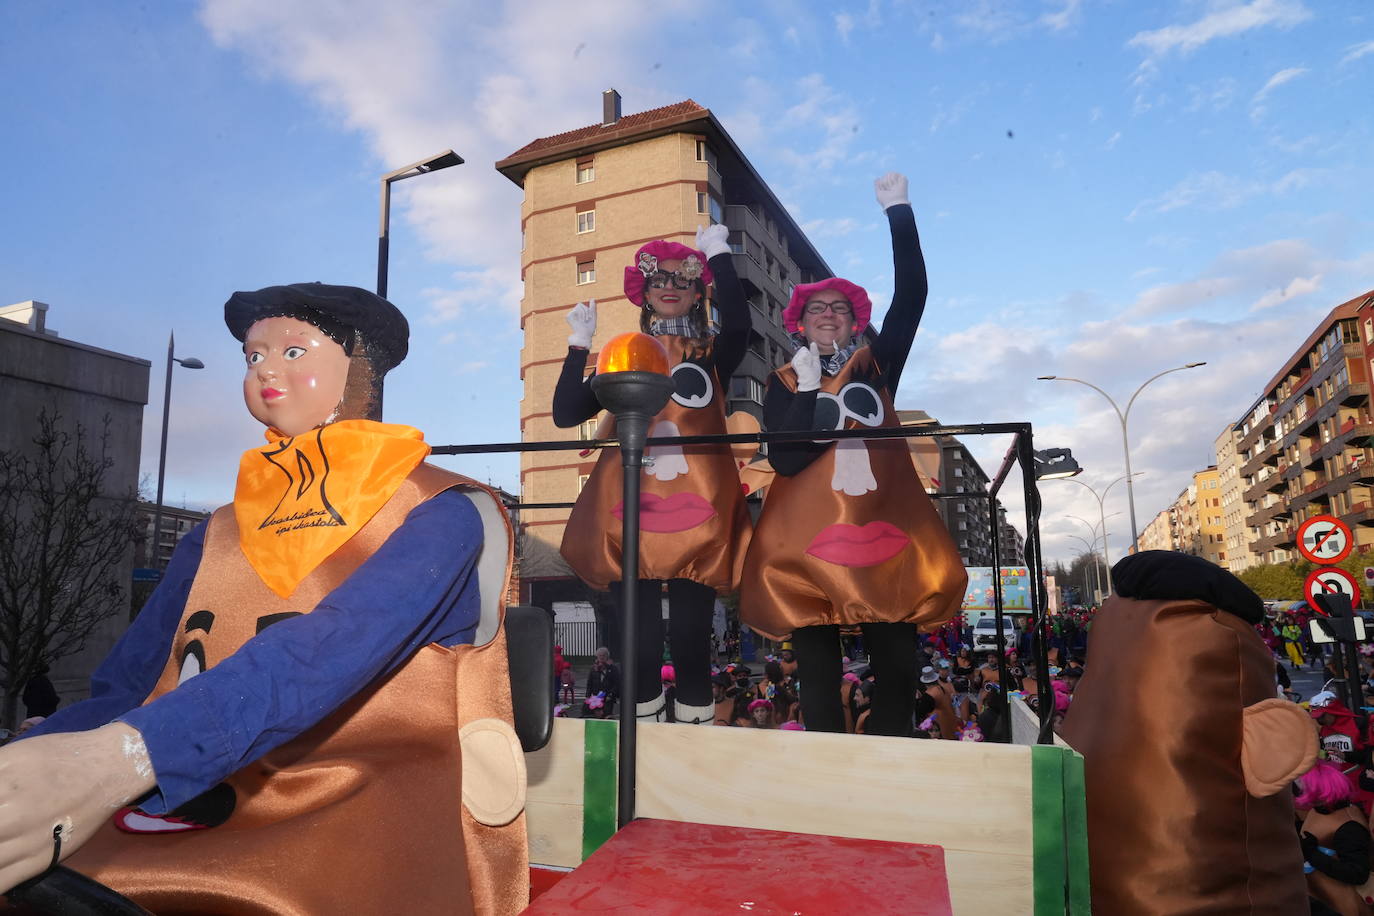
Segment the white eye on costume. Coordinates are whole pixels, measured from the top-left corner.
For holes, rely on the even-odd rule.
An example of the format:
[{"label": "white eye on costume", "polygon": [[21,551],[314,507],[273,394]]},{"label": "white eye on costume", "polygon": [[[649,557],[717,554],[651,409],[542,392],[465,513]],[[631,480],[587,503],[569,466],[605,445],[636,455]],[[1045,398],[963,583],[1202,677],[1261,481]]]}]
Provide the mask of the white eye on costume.
[{"label": "white eye on costume", "polygon": [[194,640],[185,647],[177,683],[179,685],[187,681],[205,670],[205,655],[202,643],[198,640]]},{"label": "white eye on costume", "polygon": [[[865,427],[874,428],[881,424],[884,412],[881,399],[872,387],[861,382],[850,382],[841,389],[838,395],[822,392],[818,393],[815,412],[815,425],[817,429],[843,430],[847,420],[852,419]],[[836,443],[834,470],[831,483],[833,489],[851,496],[859,496],[877,489],[877,483],[872,471],[866,442],[861,439],[848,439]],[[835,440],[817,439],[816,442],[830,442]]]},{"label": "white eye on costume", "polygon": [[705,407],[712,401],[714,393],[713,386],[708,373],[698,364],[685,361],[672,368],[671,372],[675,388],[672,399],[684,407],[697,409]]}]

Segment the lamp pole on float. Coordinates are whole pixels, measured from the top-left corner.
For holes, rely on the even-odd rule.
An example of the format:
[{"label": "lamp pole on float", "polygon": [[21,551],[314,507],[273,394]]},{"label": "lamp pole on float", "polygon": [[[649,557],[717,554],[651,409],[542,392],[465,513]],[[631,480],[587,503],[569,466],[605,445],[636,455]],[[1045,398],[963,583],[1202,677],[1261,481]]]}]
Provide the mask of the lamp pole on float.
[{"label": "lamp pole on float", "polygon": [[633,332],[618,335],[602,347],[591,386],[600,404],[614,415],[622,462],[623,482],[621,562],[622,589],[622,691],[619,728],[617,828],[623,827],[634,819],[636,756],[636,658],[639,544],[640,488],[643,453],[650,424],[674,391],[667,352],[657,340],[643,333]]}]

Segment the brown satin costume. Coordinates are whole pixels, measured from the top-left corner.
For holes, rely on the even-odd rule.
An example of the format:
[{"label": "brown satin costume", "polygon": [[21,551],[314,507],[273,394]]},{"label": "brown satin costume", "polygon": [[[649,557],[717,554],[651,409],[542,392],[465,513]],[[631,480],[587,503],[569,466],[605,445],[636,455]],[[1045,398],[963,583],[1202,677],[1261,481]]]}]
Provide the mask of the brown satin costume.
[{"label": "brown satin costume", "polygon": [[[219,827],[135,836],[107,824],[65,864],[121,892],[157,914],[517,913],[528,900],[528,862],[521,785],[507,798],[472,805],[490,826],[478,822],[467,804],[458,733],[464,728],[463,746],[470,747],[468,726],[488,734],[509,728],[511,703],[504,628],[485,646],[424,647],[398,669],[361,691],[314,727],[225,779],[237,798],[232,814]],[[187,641],[201,639],[209,667],[255,635],[260,617],[287,612],[307,613],[376,551],[416,505],[453,486],[487,489],[457,475],[422,463],[361,530],[308,575],[287,599],[267,589],[242,554],[232,505],[217,510],[209,524],[203,555],[167,665],[149,701],[176,686]],[[202,609],[214,612],[213,631],[184,631],[191,614]],[[508,576],[511,550],[508,531],[504,554]],[[523,776],[522,761],[507,761]],[[476,743],[492,746],[486,734]]]},{"label": "brown satin costume", "polygon": [[[1324,903],[1341,916],[1369,916],[1374,910],[1362,897],[1360,887],[1340,882],[1317,870],[1305,875],[1310,895]],[[1368,826],[1363,814],[1356,805],[1352,804],[1328,813],[1323,813],[1315,809],[1308,811],[1303,820],[1301,832],[1313,834],[1319,845],[1330,847],[1333,836],[1345,824],[1353,822],[1368,830]]]},{"label": "brown satin costume", "polygon": [[[855,441],[849,448],[865,449],[877,488],[856,497],[832,488],[839,442],[793,477],[778,475],[771,484],[748,553],[741,582],[740,614],[746,624],[770,639],[785,640],[796,628],[816,625],[904,622],[932,628],[950,619],[960,608],[968,578],[957,551],[918,477],[905,439]],[[873,378],[877,373],[869,347],[857,350],[837,375],[821,379],[821,391],[837,395],[848,383]],[[881,415],[873,425],[887,427],[899,426],[889,392],[880,387]],[[796,392],[796,375],[790,364],[775,371],[777,380]],[[836,551],[814,545],[823,531]],[[847,560],[845,565],[823,559],[809,549]],[[874,550],[893,553],[879,562],[873,562]],[[848,417],[844,429],[854,429],[861,424]]]},{"label": "brown satin costume", "polygon": [[[649,472],[648,462],[672,462],[672,456],[655,447],[647,448],[641,482],[641,528],[638,578],[651,580],[688,579],[726,593],[735,588],[750,536],[750,523],[734,457],[727,445],[701,445],[681,448],[688,472],[663,481]],[[611,582],[621,580],[621,519],[612,512],[622,504],[623,470],[619,448],[604,448],[568,519],[560,552],[579,577],[596,590],[606,590]],[[712,371],[710,400],[697,406],[686,406],[676,394],[656,417],[648,435],[666,435],[658,426],[665,421],[675,424],[680,435],[725,434],[725,390]],[[674,373],[696,371],[682,368],[694,351],[705,357],[713,344],[667,334],[656,338],[667,348]]]},{"label": "brown satin costume", "polygon": [[1309,912],[1289,781],[1312,765],[1316,735],[1302,710],[1276,696],[1274,659],[1249,622],[1200,600],[1134,599],[1114,595],[1102,606],[1093,623],[1088,662],[1061,730],[1062,737],[1084,757],[1093,912],[1115,916],[1154,916],[1203,913],[1290,916]]}]

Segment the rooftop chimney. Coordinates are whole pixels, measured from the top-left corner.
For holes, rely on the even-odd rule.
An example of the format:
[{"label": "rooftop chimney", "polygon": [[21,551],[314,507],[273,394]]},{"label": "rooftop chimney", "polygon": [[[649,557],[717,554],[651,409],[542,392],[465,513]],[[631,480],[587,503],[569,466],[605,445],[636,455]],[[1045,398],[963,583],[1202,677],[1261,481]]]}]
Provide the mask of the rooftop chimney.
[{"label": "rooftop chimney", "polygon": [[49,308],[48,304],[38,301],[31,300],[0,308],[0,317],[27,326],[30,330],[40,333],[56,333],[46,330],[46,313]]},{"label": "rooftop chimney", "polygon": [[621,119],[621,96],[614,88],[603,91],[603,119],[602,126],[613,126]]}]

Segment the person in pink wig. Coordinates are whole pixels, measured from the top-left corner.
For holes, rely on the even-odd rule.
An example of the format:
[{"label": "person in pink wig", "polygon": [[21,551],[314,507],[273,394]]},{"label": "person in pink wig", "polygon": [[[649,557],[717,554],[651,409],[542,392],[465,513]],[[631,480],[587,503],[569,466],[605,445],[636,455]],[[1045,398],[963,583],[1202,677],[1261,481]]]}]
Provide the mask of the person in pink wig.
[{"label": "person in pink wig", "polygon": [[[709,446],[652,446],[646,450],[641,484],[639,569],[625,574],[621,568],[623,464],[618,448],[603,448],[569,516],[560,552],[584,583],[620,598],[624,575],[638,579],[635,690],[636,715],[643,719],[710,724],[714,717],[710,672],[710,634],[716,595],[734,591],[751,530],[734,456],[727,445]],[[726,385],[746,352],[750,323],[748,305],[732,263],[727,226],[717,224],[698,229],[695,248],[670,240],[653,240],[639,248],[623,276],[624,299],[639,311],[639,328],[662,343],[669,354],[674,393],[652,423],[650,437],[725,434]],[[595,299],[569,309],[569,348],[551,406],[555,424],[564,428],[580,425],[603,411],[584,373],[598,323]],[[662,601],[666,591],[669,610],[668,640],[676,674],[675,696],[667,697],[659,671],[664,641]],[[612,424],[602,424],[597,438],[614,436]]]}]

